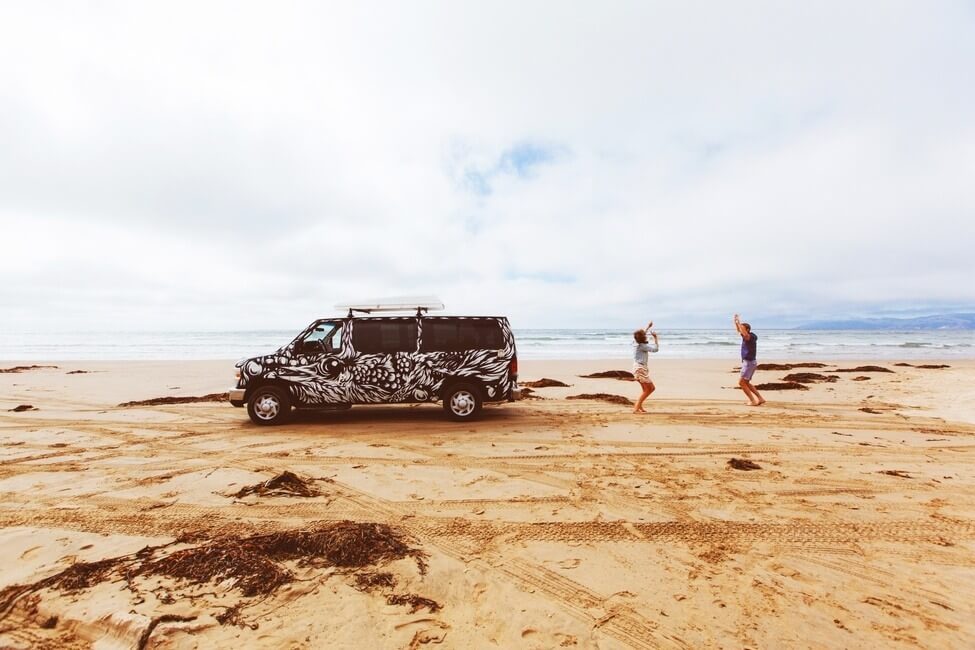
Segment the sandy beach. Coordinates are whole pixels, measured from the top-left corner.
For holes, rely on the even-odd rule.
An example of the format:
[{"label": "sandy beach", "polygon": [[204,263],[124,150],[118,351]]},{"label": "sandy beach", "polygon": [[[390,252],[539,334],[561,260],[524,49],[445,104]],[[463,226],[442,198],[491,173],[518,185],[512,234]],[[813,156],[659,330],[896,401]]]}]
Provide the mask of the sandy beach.
[{"label": "sandy beach", "polygon": [[[731,361],[650,361],[658,388],[640,417],[621,404],[573,396],[603,394],[636,398],[633,382],[579,377],[592,372],[629,368],[621,361],[522,361],[520,380],[555,379],[570,386],[535,388],[531,399],[487,408],[477,423],[447,421],[438,405],[359,407],[343,412],[299,413],[284,427],[258,427],[225,401],[121,406],[125,402],[219,394],[233,384],[232,362],[3,362],[0,367],[37,366],[0,374],[0,648],[105,648],[284,647],[401,648],[764,648],[799,647],[972,648],[975,641],[975,361],[947,361],[949,368],[922,368],[868,360],[825,362],[824,368],[758,371],[755,383],[782,383],[793,372],[820,373],[801,389],[765,392],[767,406],[746,407]],[[893,372],[854,369],[878,365]]]}]

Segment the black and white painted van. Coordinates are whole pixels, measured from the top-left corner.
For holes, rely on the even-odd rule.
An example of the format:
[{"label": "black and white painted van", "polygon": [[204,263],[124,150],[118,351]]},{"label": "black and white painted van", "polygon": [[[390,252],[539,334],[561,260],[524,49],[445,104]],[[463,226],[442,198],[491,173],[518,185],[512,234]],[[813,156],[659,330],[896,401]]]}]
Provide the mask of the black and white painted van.
[{"label": "black and white painted van", "polygon": [[[427,301],[411,303],[375,303],[338,306],[348,310],[348,316],[316,320],[288,344],[271,354],[238,361],[238,383],[228,394],[233,406],[246,406],[251,420],[260,425],[278,424],[287,418],[292,409],[343,409],[355,404],[417,403],[442,401],[446,413],[457,421],[476,418],[484,402],[512,401],[521,396],[517,384],[517,358],[513,334],[506,317],[462,317],[426,315],[430,309],[443,308],[441,303]],[[362,316],[358,314],[408,310],[416,313],[408,316]]]}]

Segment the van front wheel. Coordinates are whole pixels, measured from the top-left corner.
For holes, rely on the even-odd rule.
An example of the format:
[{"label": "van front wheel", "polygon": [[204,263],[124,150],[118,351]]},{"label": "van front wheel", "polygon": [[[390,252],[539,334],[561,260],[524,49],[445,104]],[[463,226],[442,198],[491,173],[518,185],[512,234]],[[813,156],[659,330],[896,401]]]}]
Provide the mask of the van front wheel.
[{"label": "van front wheel", "polygon": [[290,400],[285,390],[276,386],[265,386],[254,390],[247,404],[249,417],[257,425],[272,425],[279,424],[285,421],[290,413],[291,407]]},{"label": "van front wheel", "polygon": [[480,412],[482,405],[482,400],[478,389],[470,383],[459,383],[450,387],[443,395],[443,406],[449,417],[455,420],[467,420],[474,419]]}]

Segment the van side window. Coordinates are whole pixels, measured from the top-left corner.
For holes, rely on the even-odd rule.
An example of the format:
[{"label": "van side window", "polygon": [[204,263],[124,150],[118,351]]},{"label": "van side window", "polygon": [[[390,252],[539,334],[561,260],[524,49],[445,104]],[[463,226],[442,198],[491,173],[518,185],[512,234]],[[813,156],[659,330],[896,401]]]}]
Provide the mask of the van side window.
[{"label": "van side window", "polygon": [[495,320],[480,320],[452,319],[450,320],[424,320],[421,347],[421,352],[454,351],[461,351],[479,349],[499,349],[505,347],[499,322]]},{"label": "van side window", "polygon": [[415,319],[385,319],[383,320],[357,320],[353,321],[352,340],[353,346],[357,352],[366,354],[404,352],[416,352],[418,329]]}]

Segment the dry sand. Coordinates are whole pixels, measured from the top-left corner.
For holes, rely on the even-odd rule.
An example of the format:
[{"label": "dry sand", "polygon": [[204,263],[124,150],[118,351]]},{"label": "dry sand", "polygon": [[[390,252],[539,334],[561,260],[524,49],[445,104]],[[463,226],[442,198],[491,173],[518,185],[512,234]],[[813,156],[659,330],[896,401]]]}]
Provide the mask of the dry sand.
[{"label": "dry sand", "polygon": [[[120,408],[119,402],[220,392],[232,383],[232,364],[223,362],[72,362],[0,375],[0,587],[8,587],[0,597],[0,647],[257,647],[442,648],[975,647],[975,372],[975,362],[955,362],[941,371],[892,366],[896,373],[844,373],[833,383],[810,384],[809,391],[768,392],[766,407],[746,407],[730,362],[666,360],[651,365],[659,388],[642,417],[612,403],[564,399],[584,392],[636,396],[633,382],[578,378],[582,373],[628,367],[622,362],[522,362],[522,379],[555,378],[572,386],[535,389],[540,398],[489,408],[475,424],[449,423],[438,406],[355,407],[347,412],[300,414],[286,426],[261,429],[225,402]],[[427,557],[381,560],[360,567],[290,558],[278,563],[293,579],[267,594],[247,596],[229,578],[201,584],[138,570],[177,551],[245,545],[220,539],[326,526],[345,520],[390,525]],[[235,495],[286,471],[306,480],[318,496],[292,496],[271,489]],[[97,560],[126,557],[72,590],[63,578]],[[745,472],[728,466],[732,457],[751,461],[761,468]],[[757,382],[778,381],[788,372],[758,372]],[[879,361],[835,364],[818,372]],[[24,403],[38,410],[9,412]]]}]

